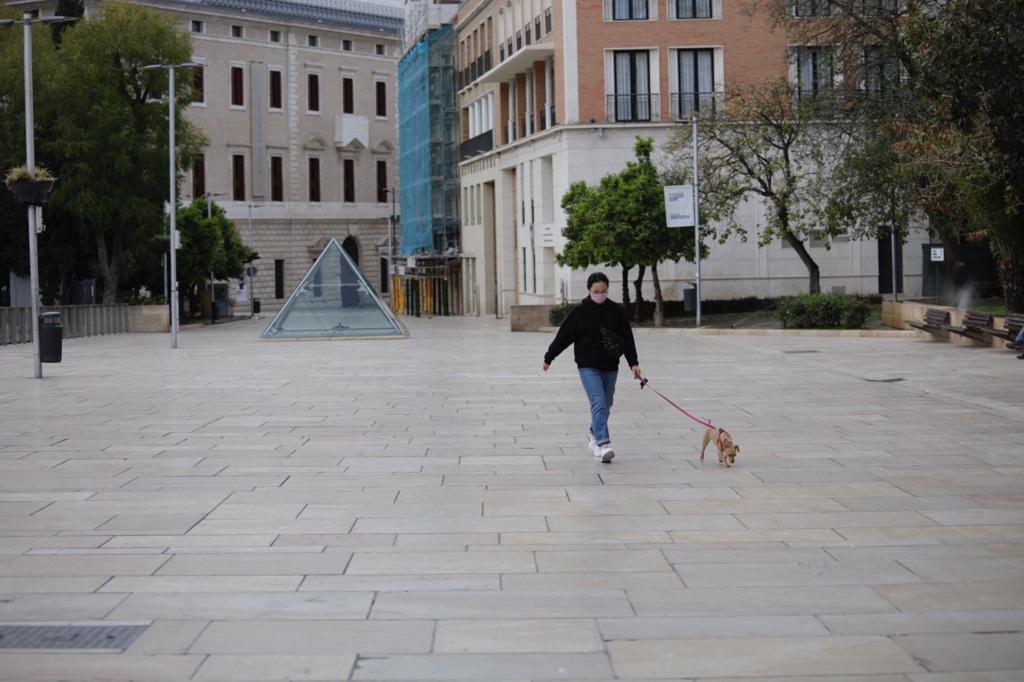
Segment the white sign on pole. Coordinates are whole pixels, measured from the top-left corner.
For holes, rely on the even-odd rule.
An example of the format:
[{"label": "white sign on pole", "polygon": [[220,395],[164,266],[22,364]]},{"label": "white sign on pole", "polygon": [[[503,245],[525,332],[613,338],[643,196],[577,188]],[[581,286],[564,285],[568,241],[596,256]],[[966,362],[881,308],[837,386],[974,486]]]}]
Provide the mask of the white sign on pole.
[{"label": "white sign on pole", "polygon": [[667,227],[671,228],[695,226],[694,214],[693,185],[678,185],[676,186],[665,186],[664,190],[666,210]]},{"label": "white sign on pole", "polygon": [[931,255],[930,260],[933,262],[942,262],[945,260],[944,255],[944,247],[933,247],[929,250]]}]

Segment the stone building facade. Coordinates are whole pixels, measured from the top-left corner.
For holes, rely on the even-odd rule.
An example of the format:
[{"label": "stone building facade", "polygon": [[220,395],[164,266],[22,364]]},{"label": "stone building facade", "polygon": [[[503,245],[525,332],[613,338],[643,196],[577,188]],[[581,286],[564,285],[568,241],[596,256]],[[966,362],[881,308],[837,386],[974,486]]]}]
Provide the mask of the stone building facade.
[{"label": "stone building facade", "polygon": [[[508,312],[512,305],[555,303],[584,296],[586,273],[556,264],[556,254],[564,248],[565,217],[559,201],[573,181],[595,184],[606,174],[619,171],[632,156],[637,136],[652,137],[658,149],[693,118],[728,106],[725,88],[782,76],[803,82],[807,71],[801,65],[826,47],[791,45],[785,30],[774,29],[763,7],[722,0],[466,0],[455,19],[461,131],[462,246],[468,286],[476,293],[481,313]],[[751,236],[749,242],[714,243],[702,269],[703,298],[718,299],[796,294],[807,291],[807,271],[794,250],[777,242],[759,249],[755,236],[768,215],[762,203],[751,200],[740,207],[740,219]],[[821,268],[823,290],[870,293],[882,290],[888,245],[840,238],[830,244],[811,242],[810,250]],[[916,231],[903,249],[903,290],[909,295],[920,294],[923,267],[921,253],[928,236]],[[660,264],[661,287],[667,298],[680,299],[696,274],[693,262]],[[620,292],[621,269],[609,272],[614,293]]]},{"label": "stone building facade", "polygon": [[[329,239],[336,238],[355,259],[369,282],[380,289],[387,288],[386,261],[389,255],[392,210],[391,191],[397,183],[397,149],[396,74],[404,15],[401,9],[353,0],[133,0],[171,15],[192,38],[193,60],[202,68],[178,71],[178,77],[193,79],[193,101],[185,115],[206,134],[209,144],[180,184],[179,199],[183,204],[206,194],[236,223],[242,241],[260,253],[252,286],[265,311],[281,306]],[[22,11],[38,9],[43,16],[54,13],[54,0],[15,0],[8,5]],[[246,311],[252,298],[244,281],[230,283],[231,297],[245,301],[237,308]],[[102,10],[102,1],[86,0],[86,15]]]}]

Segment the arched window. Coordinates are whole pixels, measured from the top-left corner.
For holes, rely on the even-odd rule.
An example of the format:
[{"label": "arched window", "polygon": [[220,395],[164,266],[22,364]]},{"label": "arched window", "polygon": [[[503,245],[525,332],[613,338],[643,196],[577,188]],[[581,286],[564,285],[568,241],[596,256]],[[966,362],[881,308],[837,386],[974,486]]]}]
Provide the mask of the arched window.
[{"label": "arched window", "polygon": [[357,267],[359,264],[359,247],[354,237],[350,236],[342,242],[342,247]]}]

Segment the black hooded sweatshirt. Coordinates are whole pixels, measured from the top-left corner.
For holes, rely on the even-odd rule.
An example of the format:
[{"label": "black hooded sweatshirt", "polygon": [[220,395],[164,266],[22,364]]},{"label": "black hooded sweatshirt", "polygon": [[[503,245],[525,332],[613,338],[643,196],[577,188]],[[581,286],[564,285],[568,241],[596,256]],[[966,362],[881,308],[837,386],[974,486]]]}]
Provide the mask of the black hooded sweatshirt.
[{"label": "black hooded sweatshirt", "polygon": [[623,307],[609,299],[598,305],[588,296],[567,316],[544,357],[545,364],[551,364],[556,357],[571,344],[573,344],[576,364],[580,367],[594,368],[604,371],[613,371],[618,369],[619,361],[606,351],[602,340],[601,327],[607,328],[623,340],[624,355],[630,368],[638,364],[636,347],[630,326]]}]

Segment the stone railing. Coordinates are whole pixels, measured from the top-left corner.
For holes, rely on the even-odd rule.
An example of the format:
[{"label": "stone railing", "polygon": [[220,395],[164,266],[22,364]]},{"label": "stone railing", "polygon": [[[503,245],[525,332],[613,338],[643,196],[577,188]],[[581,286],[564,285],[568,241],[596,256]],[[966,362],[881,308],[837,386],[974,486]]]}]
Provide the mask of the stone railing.
[{"label": "stone railing", "polygon": [[[169,311],[167,306],[134,306],[113,304],[101,305],[48,306],[42,308],[41,312],[60,311],[64,339],[132,332],[166,332],[169,328]],[[26,343],[32,341],[31,307],[0,307],[0,345]]]}]

